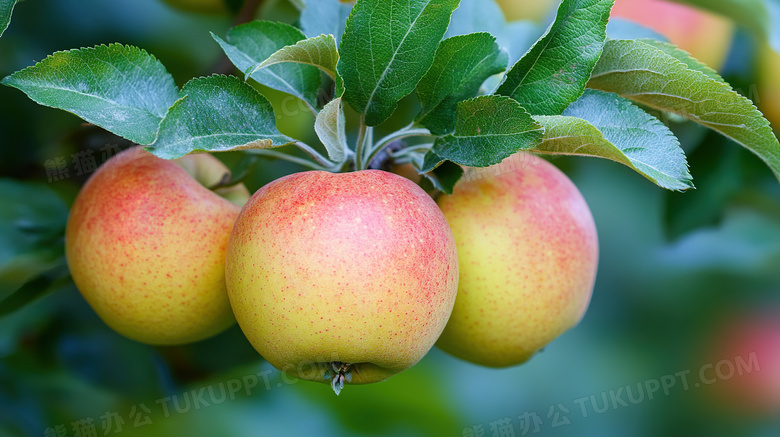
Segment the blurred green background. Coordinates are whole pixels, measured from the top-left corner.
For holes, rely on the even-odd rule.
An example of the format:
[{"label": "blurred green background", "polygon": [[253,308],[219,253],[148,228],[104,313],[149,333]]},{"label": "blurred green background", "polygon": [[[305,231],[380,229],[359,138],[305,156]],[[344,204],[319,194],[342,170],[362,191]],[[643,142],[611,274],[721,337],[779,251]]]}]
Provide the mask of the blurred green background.
[{"label": "blurred green background", "polygon": [[[79,174],[72,159],[79,151],[92,150],[98,164],[107,145],[128,146],[126,142],[61,111],[38,106],[17,90],[2,86],[0,96],[0,436],[141,435],[145,436],[386,435],[519,436],[523,435],[632,436],[780,436],[780,413],[737,412],[736,399],[716,400],[709,387],[693,387],[703,365],[736,357],[713,353],[729,321],[761,312],[780,318],[780,184],[760,160],[724,138],[687,123],[670,122],[686,149],[697,190],[682,194],[665,192],[626,168],[610,162],[579,158],[552,158],[553,162],[569,174],[589,202],[599,231],[601,258],[592,304],[582,323],[522,366],[500,370],[481,368],[433,350],[417,366],[380,384],[348,387],[336,398],[327,385],[289,380],[258,357],[237,327],[207,341],[183,347],[151,347],[125,339],[107,328],[87,305],[67,277],[62,257],[62,231],[70,204],[89,173]],[[138,45],[158,57],[182,86],[189,78],[224,69],[224,61],[209,31],[222,36],[233,23],[231,16],[206,16],[175,10],[157,0],[28,0],[17,5],[11,24],[0,40],[0,78],[25,67],[56,51],[113,42]],[[756,89],[757,41],[738,28],[722,72],[737,89]],[[258,161],[247,183],[252,191],[279,176],[303,169],[277,161]],[[654,381],[665,381],[668,387],[627,406],[610,398],[623,386],[653,387]],[[311,115],[284,117],[279,123],[283,133],[314,142]],[[286,0],[267,0],[256,16],[294,23],[298,12]],[[234,169],[246,164],[240,153],[217,155]],[[670,374],[690,372],[687,390],[678,375],[670,388]],[[278,108],[287,101],[280,95],[264,90]],[[47,173],[59,159],[69,173]],[[760,371],[780,373],[778,364]]]}]

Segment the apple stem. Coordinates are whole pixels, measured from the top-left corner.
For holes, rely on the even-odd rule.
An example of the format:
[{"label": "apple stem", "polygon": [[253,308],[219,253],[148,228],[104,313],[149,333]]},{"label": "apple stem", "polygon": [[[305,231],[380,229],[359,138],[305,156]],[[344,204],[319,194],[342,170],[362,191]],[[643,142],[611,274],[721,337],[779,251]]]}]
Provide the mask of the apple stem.
[{"label": "apple stem", "polygon": [[310,146],[302,142],[298,141],[294,144],[305,152],[321,165],[330,168],[334,167],[336,164],[322,155]]},{"label": "apple stem", "polygon": [[251,149],[246,151],[253,154],[285,160],[291,162],[316,170],[327,171],[332,171],[331,167],[322,165],[304,158],[301,158],[285,153],[267,149]]},{"label": "apple stem", "polygon": [[[382,138],[370,149],[367,157],[366,158],[366,162],[372,162],[376,156],[386,148],[387,148],[392,144],[396,144],[403,139],[411,137],[434,137],[429,130],[424,128],[416,128],[413,122],[405,127]],[[374,163],[374,165],[381,169],[384,163]],[[394,153],[400,153],[406,148],[394,151]],[[392,154],[386,158],[395,157]],[[430,144],[425,146],[430,148]],[[410,146],[414,148],[418,146]]]},{"label": "apple stem", "polygon": [[365,116],[361,115],[360,121],[358,135],[355,146],[355,167],[358,171],[364,169],[363,157],[365,146],[365,140],[368,127],[365,122]]}]

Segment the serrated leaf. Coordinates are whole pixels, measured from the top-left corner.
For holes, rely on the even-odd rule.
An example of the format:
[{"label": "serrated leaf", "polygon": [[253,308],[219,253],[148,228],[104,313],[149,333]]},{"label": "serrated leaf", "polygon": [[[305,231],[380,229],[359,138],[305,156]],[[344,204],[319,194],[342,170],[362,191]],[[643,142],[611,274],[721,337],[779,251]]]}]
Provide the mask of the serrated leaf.
[{"label": "serrated leaf", "polygon": [[11,18],[14,7],[18,0],[0,0],[0,38],[4,32],[7,28],[10,23]]},{"label": "serrated leaf", "polygon": [[68,111],[90,122],[138,144],[149,144],[154,141],[158,127],[167,110],[178,99],[178,90],[171,76],[157,59],[140,48],[118,44],[113,44],[54,53],[36,65],[24,69],[4,78],[1,83],[21,90],[39,104]]},{"label": "serrated leaf", "polygon": [[345,28],[347,19],[352,9],[352,4],[341,2],[338,0],[307,0],[305,7],[301,12],[300,21],[301,27],[306,36],[310,37],[315,37],[322,34],[333,35],[337,44],[340,42]]},{"label": "serrated leaf", "polygon": [[703,72],[689,68],[685,63],[644,41],[632,40],[608,40],[601,58],[587,86],[614,93],[659,110],[675,113],[723,134],[759,156],[780,179],[780,145],[768,122],[750,100],[735,92],[727,83],[713,79]]},{"label": "serrated leaf", "polygon": [[769,41],[776,51],[780,51],[780,27],[777,23],[780,18],[780,3],[776,0],[670,0],[679,3],[686,4],[710,11],[728,18]]},{"label": "serrated leaf", "polygon": [[156,141],[146,149],[157,156],[167,159],[174,159],[192,152],[205,151],[212,152],[251,149],[262,149],[281,146],[296,141],[278,132],[275,123],[276,118],[271,103],[249,85],[234,76],[213,76],[190,80],[182,90],[182,97],[170,109],[160,126],[159,134]]},{"label": "serrated leaf", "polygon": [[493,36],[487,33],[475,33],[475,34],[456,36],[444,40],[437,50],[432,67],[420,81],[417,87],[417,95],[423,107],[417,117],[418,122],[430,130],[433,134],[440,135],[451,132],[455,123],[455,114],[458,102],[476,96],[482,84],[489,76],[503,72],[507,65],[507,53],[501,50]]},{"label": "serrated leaf", "polygon": [[532,151],[542,153],[589,156],[609,159],[628,166],[663,188],[680,191],[692,188],[691,178],[685,156],[676,137],[664,124],[629,101],[614,94],[588,89],[582,97],[567,108],[563,116],[538,116],[533,118],[546,128],[544,138]]},{"label": "serrated leaf", "polygon": [[556,20],[545,35],[508,72],[505,82],[497,89],[496,94],[512,97],[533,114],[548,115],[559,115],[572,102],[582,95],[589,76],[600,56],[606,36],[606,25],[614,0],[564,0],[558,10]]},{"label": "serrated leaf", "polygon": [[502,96],[482,96],[458,103],[454,133],[436,139],[433,146],[426,156],[420,171],[430,172],[445,160],[471,167],[486,167],[500,162],[505,158],[520,150],[530,149],[538,144],[543,134],[543,129],[519,103],[510,98]]},{"label": "serrated leaf", "polygon": [[333,162],[340,163],[345,161],[348,148],[345,126],[346,122],[342,107],[340,98],[336,98],[324,106],[315,119],[315,123],[314,128],[319,138],[327,150],[329,157]]},{"label": "serrated leaf", "polygon": [[366,125],[373,126],[380,124],[393,113],[399,100],[412,92],[419,81],[431,66],[437,48],[447,28],[450,17],[459,0],[362,0],[356,3],[349,18],[339,49],[340,57],[337,69],[344,82],[343,100],[359,113],[364,114]]},{"label": "serrated leaf", "polygon": [[251,76],[260,69],[283,63],[295,63],[313,66],[318,68],[335,80],[336,76],[336,67],[339,56],[335,40],[332,35],[322,35],[299,41],[293,45],[286,46],[274,53],[247,74]]},{"label": "serrated leaf", "polygon": [[725,83],[725,80],[712,68],[692,57],[691,54],[670,43],[665,42],[652,39],[641,39],[639,40],[654,47],[671,56],[684,64],[690,69],[702,72],[711,79]]},{"label": "serrated leaf", "polygon": [[[306,38],[300,30],[287,24],[267,21],[254,21],[231,28],[227,34],[227,42],[212,33],[213,37],[237,69],[246,73],[286,46],[293,45]],[[294,63],[282,63],[258,70],[252,74],[251,78],[266,86],[295,96],[307,103],[312,109],[316,107],[317,93],[321,83],[321,75],[317,68],[312,66]]]}]

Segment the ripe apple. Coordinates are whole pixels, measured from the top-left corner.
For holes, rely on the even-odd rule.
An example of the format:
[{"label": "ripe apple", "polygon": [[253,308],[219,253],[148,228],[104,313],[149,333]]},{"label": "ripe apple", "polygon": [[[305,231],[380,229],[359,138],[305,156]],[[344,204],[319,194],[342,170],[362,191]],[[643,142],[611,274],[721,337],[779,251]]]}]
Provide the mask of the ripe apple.
[{"label": "ripe apple", "polygon": [[734,25],[729,19],[694,7],[660,0],[616,0],[611,16],[627,19],[648,27],[665,36],[674,44],[693,55],[698,60],[716,69],[722,67],[729,49],[734,31]]},{"label": "ripe apple", "polygon": [[712,399],[716,400],[721,408],[725,407],[731,411],[753,416],[780,414],[780,311],[742,315],[724,326],[720,334],[713,335],[717,344],[710,355],[707,366],[701,367],[700,376]]},{"label": "ripe apple", "polygon": [[507,21],[524,20],[542,21],[550,15],[560,2],[559,0],[496,0],[503,11]]},{"label": "ripe apple", "polygon": [[598,263],[598,243],[595,225],[587,204],[575,185],[556,167],[540,158],[525,154],[516,154],[498,165],[476,173],[470,172],[455,187],[453,195],[439,197],[438,203],[453,232],[458,253],[460,272],[458,296],[450,320],[437,344],[442,350],[467,361],[490,367],[504,367],[523,363],[544,346],[580,321],[589,305]]},{"label": "ripe apple", "polygon": [[[229,176],[228,168],[210,154],[189,155],[174,161],[157,158],[137,146],[118,154],[105,163],[91,176],[78,195],[70,214],[66,230],[66,257],[74,281],[83,296],[105,323],[124,336],[140,342],[157,345],[169,345],[189,343],[215,335],[234,323],[224,280],[224,258],[229,235],[241,207],[207,189]],[[226,196],[245,202],[250,195],[242,184],[223,191]]]},{"label": "ripe apple", "polygon": [[285,176],[263,187],[252,196],[239,215],[228,244],[226,271],[228,294],[239,325],[255,349],[273,366],[293,376],[314,381],[329,380],[337,394],[345,381],[360,384],[381,381],[414,365],[428,352],[438,338],[450,315],[457,291],[458,271],[457,257],[451,231],[435,202],[413,182],[394,174],[376,169],[340,174],[312,171]]},{"label": "ripe apple", "polygon": [[228,10],[224,0],[163,0],[169,5],[178,9],[185,11],[208,14],[225,14]]},{"label": "ripe apple", "polygon": [[757,74],[758,90],[760,99],[756,101],[764,115],[770,122],[775,131],[780,131],[780,79],[777,74],[778,69],[780,69],[780,55],[767,45],[761,48],[758,59]]}]

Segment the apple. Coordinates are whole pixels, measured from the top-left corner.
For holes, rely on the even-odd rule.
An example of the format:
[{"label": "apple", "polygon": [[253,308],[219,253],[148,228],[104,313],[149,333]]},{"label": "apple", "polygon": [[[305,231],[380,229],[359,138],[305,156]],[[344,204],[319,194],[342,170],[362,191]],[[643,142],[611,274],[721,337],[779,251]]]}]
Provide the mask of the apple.
[{"label": "apple", "polygon": [[716,69],[722,67],[729,49],[734,31],[734,25],[728,18],[718,15],[690,6],[659,0],[616,0],[611,16],[630,20],[652,29],[668,38],[670,42],[690,53],[698,60]]},{"label": "apple", "polygon": [[184,11],[207,14],[223,14],[228,12],[226,5],[225,0],[164,0],[168,5]]},{"label": "apple", "polygon": [[438,203],[452,230],[456,243],[460,269],[459,289],[452,315],[437,344],[440,349],[466,361],[490,367],[505,367],[524,363],[536,352],[581,320],[590,302],[598,263],[598,243],[595,225],[587,204],[575,185],[555,166],[533,155],[516,154],[498,165],[478,172],[469,172],[455,187],[453,194],[440,196]]},{"label": "apple", "polygon": [[[174,345],[194,342],[217,334],[235,323],[228,300],[224,276],[224,260],[229,234],[241,207],[207,189],[229,178],[229,170],[218,160],[209,154],[189,155],[174,161],[159,159],[138,146],[117,154],[98,169],[79,192],[69,216],[66,231],[66,257],[74,282],[85,299],[107,325],[128,338],[153,345]],[[249,193],[242,184],[220,191],[240,204],[248,199]]]},{"label": "apple", "polygon": [[780,131],[780,79],[777,75],[777,72],[780,67],[780,55],[767,45],[760,48],[760,53],[758,57],[757,74],[757,87],[759,100],[756,102],[764,115],[770,122],[775,131]]},{"label": "apple", "polygon": [[551,16],[554,7],[558,6],[560,0],[496,0],[503,11],[507,21],[524,20],[531,20],[539,22]]},{"label": "apple", "polygon": [[730,411],[755,416],[780,414],[780,311],[775,310],[756,314],[744,314],[725,324],[720,333],[713,335],[716,345],[712,349],[707,365],[703,366],[699,373],[711,399],[716,401],[721,408],[725,407]]},{"label": "apple", "polygon": [[227,250],[226,275],[229,298],[239,325],[252,345],[270,364],[292,376],[307,380],[330,382],[337,394],[346,382],[361,384],[381,381],[414,365],[430,350],[447,322],[455,300],[458,277],[457,255],[451,231],[436,204],[420,187],[400,176],[377,169],[339,174],[313,171],[294,174],[275,180],[255,193],[241,211],[231,235]]}]

